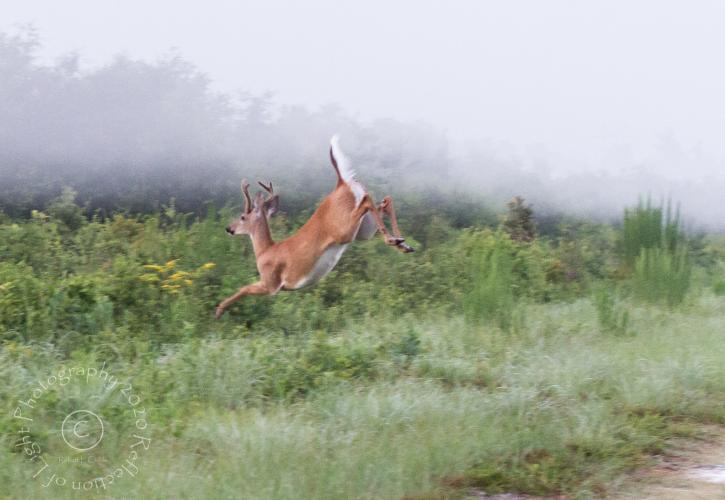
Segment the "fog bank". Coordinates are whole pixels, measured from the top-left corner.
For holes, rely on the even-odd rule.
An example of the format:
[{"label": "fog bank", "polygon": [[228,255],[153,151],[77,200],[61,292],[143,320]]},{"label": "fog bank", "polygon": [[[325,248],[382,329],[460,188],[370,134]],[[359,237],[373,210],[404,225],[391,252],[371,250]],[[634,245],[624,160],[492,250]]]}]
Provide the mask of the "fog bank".
[{"label": "fog bank", "polygon": [[540,212],[611,218],[642,195],[679,202],[694,225],[722,229],[725,218],[721,202],[725,178],[718,159],[680,145],[676,136],[663,136],[657,148],[633,165],[625,149],[611,153],[612,168],[605,170],[582,164],[582,169],[560,168],[557,157],[544,149],[523,155],[513,147],[481,137],[471,141],[446,132],[438,124],[389,118],[359,119],[335,104],[313,109],[302,106],[285,106],[264,95],[222,93],[213,89],[210,78],[177,53],[153,62],[119,56],[92,70],[81,68],[78,55],[69,55],[50,65],[38,62],[41,41],[32,31],[0,35],[0,193],[0,208],[12,213],[40,206],[68,185],[79,191],[78,201],[92,208],[146,210],[175,197],[185,209],[194,209],[207,200],[222,202],[238,196],[239,178],[259,176],[273,180],[291,198],[309,203],[335,183],[327,158],[328,137],[338,132],[362,179],[381,194],[437,191],[447,193],[463,192],[496,206],[518,194],[533,202]]}]

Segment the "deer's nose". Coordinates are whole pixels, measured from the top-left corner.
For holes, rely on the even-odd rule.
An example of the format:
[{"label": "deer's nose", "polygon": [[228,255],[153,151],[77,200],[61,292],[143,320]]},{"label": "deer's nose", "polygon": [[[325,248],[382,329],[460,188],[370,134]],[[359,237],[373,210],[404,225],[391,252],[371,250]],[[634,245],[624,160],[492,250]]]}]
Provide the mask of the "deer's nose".
[{"label": "deer's nose", "polygon": [[227,226],[225,229],[225,230],[228,234],[233,235],[234,233],[230,226]]}]

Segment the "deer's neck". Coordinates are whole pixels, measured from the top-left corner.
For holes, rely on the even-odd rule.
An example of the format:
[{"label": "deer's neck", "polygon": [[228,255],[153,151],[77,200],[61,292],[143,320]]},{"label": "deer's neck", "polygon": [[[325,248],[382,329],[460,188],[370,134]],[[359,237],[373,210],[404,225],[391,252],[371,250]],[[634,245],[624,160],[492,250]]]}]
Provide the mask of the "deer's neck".
[{"label": "deer's neck", "polygon": [[252,240],[254,252],[257,257],[275,243],[272,239],[268,224],[264,223],[265,224],[259,224],[252,234]]}]

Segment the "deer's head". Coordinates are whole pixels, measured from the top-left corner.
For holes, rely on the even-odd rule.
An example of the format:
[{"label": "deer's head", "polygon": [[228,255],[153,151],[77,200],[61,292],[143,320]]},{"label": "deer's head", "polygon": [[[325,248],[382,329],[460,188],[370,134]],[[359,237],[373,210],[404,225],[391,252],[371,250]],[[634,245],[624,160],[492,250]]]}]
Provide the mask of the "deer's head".
[{"label": "deer's head", "polygon": [[241,188],[245,201],[245,205],[244,212],[228,226],[226,228],[227,233],[233,235],[248,234],[252,235],[261,224],[266,226],[268,217],[272,216],[277,211],[279,204],[279,196],[274,193],[271,181],[268,185],[259,182],[260,186],[269,194],[266,200],[262,192],[258,192],[253,201],[249,193],[249,184],[246,179],[242,181]]}]

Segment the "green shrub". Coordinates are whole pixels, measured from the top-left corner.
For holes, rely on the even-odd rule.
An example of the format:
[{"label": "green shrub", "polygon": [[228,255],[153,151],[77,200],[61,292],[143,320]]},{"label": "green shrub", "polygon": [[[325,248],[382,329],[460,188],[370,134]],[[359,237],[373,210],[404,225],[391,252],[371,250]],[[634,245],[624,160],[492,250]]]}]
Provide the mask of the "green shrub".
[{"label": "green shrub", "polygon": [[46,310],[48,294],[48,286],[34,276],[31,267],[23,263],[17,264],[6,262],[0,264],[0,338],[9,339],[17,337],[27,341],[33,337],[43,333],[48,322],[49,316]]},{"label": "green shrub", "polygon": [[60,196],[50,201],[47,209],[48,213],[53,220],[61,223],[64,230],[70,232],[78,230],[86,221],[81,208],[74,203],[78,192],[68,186],[64,187]]},{"label": "green shrub", "polygon": [[519,196],[515,196],[512,200],[507,203],[508,211],[502,223],[503,230],[510,235],[512,240],[518,242],[532,242],[536,237],[536,230],[532,206],[526,205],[523,198]]}]

